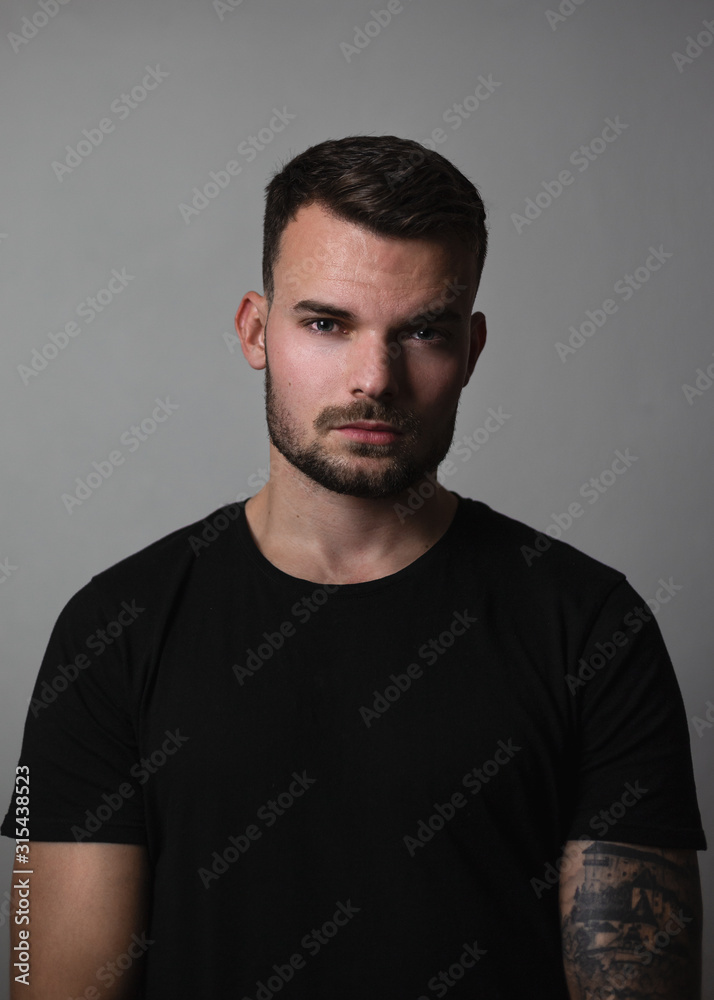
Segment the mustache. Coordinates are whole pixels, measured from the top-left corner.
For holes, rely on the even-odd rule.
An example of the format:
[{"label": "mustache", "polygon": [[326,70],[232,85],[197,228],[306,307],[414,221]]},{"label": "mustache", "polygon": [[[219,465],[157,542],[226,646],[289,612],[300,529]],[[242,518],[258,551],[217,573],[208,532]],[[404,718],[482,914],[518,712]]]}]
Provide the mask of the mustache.
[{"label": "mustache", "polygon": [[407,434],[419,432],[420,422],[412,411],[388,407],[375,402],[367,401],[357,401],[346,407],[329,407],[322,411],[314,422],[315,430],[323,431],[355,421],[372,420],[390,424],[403,433]]}]

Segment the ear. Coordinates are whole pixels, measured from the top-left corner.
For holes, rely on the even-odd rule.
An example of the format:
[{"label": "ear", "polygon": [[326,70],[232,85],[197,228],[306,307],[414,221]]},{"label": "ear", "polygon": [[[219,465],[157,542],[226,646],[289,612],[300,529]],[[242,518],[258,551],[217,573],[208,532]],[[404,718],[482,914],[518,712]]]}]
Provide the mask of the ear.
[{"label": "ear", "polygon": [[249,291],[243,298],[238,308],[235,318],[235,329],[240,340],[243,353],[250,366],[257,370],[264,369],[266,365],[265,354],[265,328],[267,321],[268,303],[265,297],[254,291]]},{"label": "ear", "polygon": [[485,345],[487,334],[486,322],[484,314],[480,312],[477,312],[472,315],[470,323],[470,341],[469,354],[467,366],[467,373],[463,384],[466,386],[470,379],[479,356]]}]

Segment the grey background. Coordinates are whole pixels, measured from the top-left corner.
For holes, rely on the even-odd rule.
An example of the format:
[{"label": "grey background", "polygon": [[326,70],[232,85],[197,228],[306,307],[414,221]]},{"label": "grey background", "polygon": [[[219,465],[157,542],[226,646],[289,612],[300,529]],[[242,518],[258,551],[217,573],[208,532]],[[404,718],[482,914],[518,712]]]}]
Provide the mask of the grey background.
[{"label": "grey background", "polygon": [[[178,527],[258,488],[248,480],[268,464],[261,375],[251,370],[230,338],[234,310],[246,289],[259,289],[263,186],[279,164],[316,141],[356,133],[397,134],[424,141],[439,127],[448,138],[436,147],[479,185],[489,210],[491,247],[477,306],[487,314],[490,338],[463,398],[455,441],[473,433],[499,405],[510,417],[445,483],[543,530],[575,500],[586,510],[563,535],[566,541],[625,572],[645,599],[670,577],[682,588],[657,616],[675,664],[690,721],[714,698],[710,620],[714,591],[710,560],[714,389],[687,400],[684,391],[712,361],[712,135],[710,123],[714,46],[678,69],[674,58],[714,15],[714,4],[685,0],[583,0],[564,20],[549,24],[547,0],[406,0],[388,25],[349,61],[342,49],[385,3],[362,0],[243,0],[234,10],[218,11],[209,0],[163,0],[153,3],[69,0],[15,52],[9,38],[41,9],[34,0],[4,0],[0,14],[3,159],[0,228],[3,292],[1,391],[3,494],[0,554],[14,568],[0,585],[3,632],[0,744],[0,810],[7,808],[29,695],[53,623],[64,603],[92,574]],[[710,786],[714,727],[690,727],[704,826],[714,839]],[[126,459],[87,501],[68,512],[61,498],[118,447]],[[234,157],[243,171],[187,224],[178,208]],[[168,396],[179,408],[134,453],[119,444],[120,435]],[[595,503],[583,501],[578,489],[628,447],[637,460]],[[124,267],[134,278],[90,325],[77,318],[76,308]],[[555,347],[610,297],[619,311],[562,362]],[[60,181],[52,165],[107,116],[116,128]],[[512,218],[565,168],[576,179],[520,233]],[[612,288],[661,245],[672,255],[626,303]],[[109,107],[156,65],[169,74],[123,121]],[[582,172],[568,158],[618,116],[628,127]],[[34,377],[18,370],[72,319],[82,330]],[[268,124],[277,107],[296,117],[249,163],[236,147]],[[499,87],[456,129],[442,117],[490,74]],[[700,854],[710,937],[714,884],[711,852]],[[7,895],[3,884],[0,938],[7,955]],[[706,964],[704,996],[714,999],[714,960]],[[0,866],[9,872],[12,843],[2,838]]]}]

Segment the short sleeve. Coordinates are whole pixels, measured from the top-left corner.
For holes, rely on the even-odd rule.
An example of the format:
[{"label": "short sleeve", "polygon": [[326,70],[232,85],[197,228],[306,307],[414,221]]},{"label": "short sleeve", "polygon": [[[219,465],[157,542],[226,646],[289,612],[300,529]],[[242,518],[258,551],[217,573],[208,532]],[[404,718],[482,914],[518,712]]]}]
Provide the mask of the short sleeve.
[{"label": "short sleeve", "polygon": [[[137,773],[138,755],[136,732],[128,697],[127,666],[122,634],[132,627],[138,613],[129,601],[115,603],[103,599],[92,581],[70,599],[55,623],[36,681],[26,719],[19,763],[29,768],[29,828],[31,841],[97,841],[140,844],[145,842],[142,791],[131,772]],[[15,837],[15,796],[0,829],[4,836]]]},{"label": "short sleeve", "polygon": [[572,665],[565,681],[575,702],[577,762],[574,812],[567,839],[594,839],[662,847],[704,850],[707,846],[697,802],[686,713],[676,675],[653,611],[624,578],[610,593],[597,616],[577,664]]}]

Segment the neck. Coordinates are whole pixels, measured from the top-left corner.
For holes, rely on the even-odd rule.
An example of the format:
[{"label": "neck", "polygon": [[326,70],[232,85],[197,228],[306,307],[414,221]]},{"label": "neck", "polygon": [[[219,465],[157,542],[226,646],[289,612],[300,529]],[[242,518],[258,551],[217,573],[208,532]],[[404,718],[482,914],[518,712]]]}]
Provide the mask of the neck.
[{"label": "neck", "polygon": [[458,506],[458,499],[436,481],[435,475],[424,476],[410,488],[395,496],[373,500],[337,494],[310,480],[278,455],[271,457],[271,474],[268,483],[245,504],[246,517],[253,539],[264,556],[277,567],[290,575],[318,583],[347,584],[377,579],[394,573],[408,565],[434,545],[449,527]]}]

